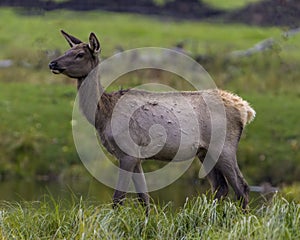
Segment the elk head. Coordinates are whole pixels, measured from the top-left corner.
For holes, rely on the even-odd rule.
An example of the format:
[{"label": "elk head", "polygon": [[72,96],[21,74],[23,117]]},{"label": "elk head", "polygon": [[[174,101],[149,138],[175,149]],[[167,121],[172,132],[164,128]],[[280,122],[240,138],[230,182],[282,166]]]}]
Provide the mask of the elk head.
[{"label": "elk head", "polygon": [[65,54],[61,56],[49,63],[49,67],[53,73],[58,74],[62,73],[72,78],[78,78],[76,79],[84,78],[98,65],[99,61],[98,55],[101,50],[99,41],[94,33],[90,33],[89,39],[89,43],[84,43],[80,40],[75,37],[68,34],[61,29],[62,36],[63,35],[71,47]]}]

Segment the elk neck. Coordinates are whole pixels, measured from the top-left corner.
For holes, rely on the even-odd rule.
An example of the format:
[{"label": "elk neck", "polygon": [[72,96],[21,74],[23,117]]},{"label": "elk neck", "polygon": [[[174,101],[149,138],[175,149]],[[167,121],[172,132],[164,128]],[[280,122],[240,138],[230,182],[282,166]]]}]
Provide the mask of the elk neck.
[{"label": "elk neck", "polygon": [[91,124],[95,127],[95,118],[98,111],[99,105],[99,101],[101,101],[101,96],[107,93],[105,93],[103,88],[100,83],[99,78],[99,65],[97,65],[87,76],[83,77],[77,79],[77,87],[79,98],[79,106],[81,111],[86,118],[89,122]]}]

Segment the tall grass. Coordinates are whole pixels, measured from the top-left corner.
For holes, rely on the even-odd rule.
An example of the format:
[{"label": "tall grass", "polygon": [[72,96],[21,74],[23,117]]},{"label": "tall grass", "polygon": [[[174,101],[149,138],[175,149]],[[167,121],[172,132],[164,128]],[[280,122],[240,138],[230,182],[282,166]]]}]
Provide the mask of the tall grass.
[{"label": "tall grass", "polygon": [[114,210],[108,204],[100,205],[80,200],[71,202],[67,205],[61,202],[56,202],[51,199],[39,202],[11,203],[2,203],[0,215],[0,238],[5,239],[261,239],[300,239],[299,229],[300,225],[300,205],[293,202],[290,203],[278,196],[274,198],[272,202],[246,213],[242,211],[238,205],[229,201],[218,202],[204,196],[187,201],[181,209],[173,211],[170,204],[163,206],[152,205],[149,217],[145,218],[144,209],[135,201],[126,203],[124,207]]}]

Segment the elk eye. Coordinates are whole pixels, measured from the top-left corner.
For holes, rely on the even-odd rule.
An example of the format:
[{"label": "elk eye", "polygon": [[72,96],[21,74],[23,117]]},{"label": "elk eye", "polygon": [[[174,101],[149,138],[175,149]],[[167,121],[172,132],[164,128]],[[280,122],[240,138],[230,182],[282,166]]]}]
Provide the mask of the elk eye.
[{"label": "elk eye", "polygon": [[84,53],[78,53],[76,56],[76,60],[78,58],[79,59],[84,57]]}]

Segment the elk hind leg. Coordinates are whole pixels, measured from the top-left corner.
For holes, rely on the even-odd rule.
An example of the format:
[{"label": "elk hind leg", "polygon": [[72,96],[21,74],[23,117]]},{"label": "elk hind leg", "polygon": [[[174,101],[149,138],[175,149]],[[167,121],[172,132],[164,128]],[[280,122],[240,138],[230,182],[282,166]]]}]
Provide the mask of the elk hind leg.
[{"label": "elk hind leg", "polygon": [[146,214],[148,217],[149,211],[149,196],[147,187],[146,182],[145,176],[140,161],[138,161],[134,169],[134,173],[133,173],[132,177],[135,187],[137,193],[139,198],[139,200],[146,208]]},{"label": "elk hind leg", "polygon": [[[226,179],[221,171],[214,166],[207,175],[207,177],[210,183],[212,190],[215,195],[214,194],[215,199],[220,199],[227,196],[229,189],[228,190],[228,185]],[[203,150],[199,151],[198,156],[199,160],[203,163],[204,157],[206,156],[207,152],[206,150],[202,149]],[[205,165],[202,166],[205,168]]]},{"label": "elk hind leg", "polygon": [[227,182],[221,171],[220,171],[216,168],[214,168],[208,173],[207,177],[210,183],[212,190],[215,195],[214,194],[215,199],[221,199],[227,196],[229,190]]},{"label": "elk hind leg", "polygon": [[236,156],[235,154],[229,155],[225,154],[221,154],[218,164],[219,169],[221,170],[223,174],[226,178],[228,182],[232,187],[235,193],[237,200],[241,201],[243,209],[246,209],[247,206],[249,201],[249,189],[248,185],[243,176],[237,164]]}]

